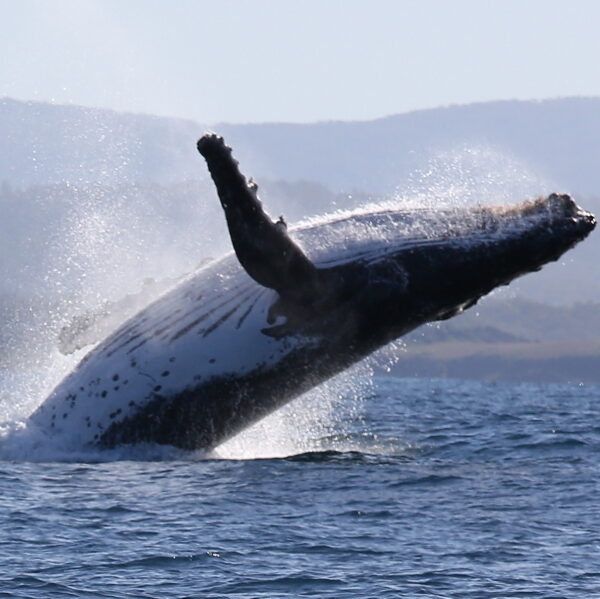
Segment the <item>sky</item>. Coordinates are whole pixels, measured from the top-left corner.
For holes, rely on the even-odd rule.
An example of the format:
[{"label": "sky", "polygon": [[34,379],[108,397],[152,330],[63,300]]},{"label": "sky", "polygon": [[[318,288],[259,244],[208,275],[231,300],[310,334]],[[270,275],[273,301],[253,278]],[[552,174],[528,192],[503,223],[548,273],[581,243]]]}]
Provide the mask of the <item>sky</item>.
[{"label": "sky", "polygon": [[113,0],[0,0],[0,97],[111,108],[115,110],[187,118],[203,123],[308,122],[331,120],[366,120],[413,110],[502,99],[541,99],[574,96],[600,96],[600,0]]}]

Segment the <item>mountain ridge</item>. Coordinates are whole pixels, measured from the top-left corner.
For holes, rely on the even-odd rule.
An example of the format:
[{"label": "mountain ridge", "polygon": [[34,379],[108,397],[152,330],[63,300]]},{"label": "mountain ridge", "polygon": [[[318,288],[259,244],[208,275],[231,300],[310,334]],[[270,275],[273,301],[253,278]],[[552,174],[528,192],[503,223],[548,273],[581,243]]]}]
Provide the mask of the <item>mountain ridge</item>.
[{"label": "mountain ridge", "polygon": [[36,183],[49,183],[67,180],[82,180],[114,183],[122,180],[172,182],[203,176],[195,151],[195,140],[208,128],[224,135],[246,170],[256,178],[293,181],[304,180],[320,183],[335,192],[358,190],[375,194],[393,193],[440,154],[467,148],[487,148],[499,155],[505,155],[565,190],[591,196],[600,190],[600,111],[600,98],[577,97],[533,101],[503,100],[412,111],[364,121],[321,121],[313,123],[205,124],[186,119],[118,112],[113,110],[0,99],[0,127],[5,143],[0,153],[0,180],[22,187]]}]

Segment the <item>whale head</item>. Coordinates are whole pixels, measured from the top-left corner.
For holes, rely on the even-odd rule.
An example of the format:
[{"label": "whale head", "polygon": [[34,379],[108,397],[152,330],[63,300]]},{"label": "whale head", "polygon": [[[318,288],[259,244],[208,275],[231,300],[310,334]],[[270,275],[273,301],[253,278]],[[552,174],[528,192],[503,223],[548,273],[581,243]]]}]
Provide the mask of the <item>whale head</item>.
[{"label": "whale head", "polygon": [[594,229],[596,222],[593,215],[583,210],[567,194],[552,194],[546,197],[512,206],[467,208],[450,210],[419,210],[365,214],[358,218],[372,230],[372,240],[354,250],[354,258],[329,268],[342,280],[340,297],[347,297],[356,308],[347,316],[355,335],[365,347],[378,347],[427,322],[446,319],[463,311],[498,286],[506,285],[519,276],[538,270],[546,263],[557,260],[562,254],[582,240]]}]

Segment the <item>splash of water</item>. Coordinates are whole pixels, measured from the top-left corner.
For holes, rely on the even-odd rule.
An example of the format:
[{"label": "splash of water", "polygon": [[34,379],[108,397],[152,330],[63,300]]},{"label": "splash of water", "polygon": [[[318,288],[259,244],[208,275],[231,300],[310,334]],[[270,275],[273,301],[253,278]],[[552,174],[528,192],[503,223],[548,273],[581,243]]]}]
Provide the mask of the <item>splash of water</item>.
[{"label": "splash of water", "polygon": [[396,196],[409,205],[425,206],[434,209],[444,206],[466,207],[476,205],[501,205],[520,202],[526,199],[534,199],[542,195],[547,195],[560,189],[557,183],[537,173],[535,169],[501,148],[483,144],[462,144],[432,151],[426,164],[412,173],[402,187],[397,189]]},{"label": "splash of water", "polygon": [[229,459],[248,459],[282,457],[304,453],[328,450],[341,451],[362,450],[356,443],[356,432],[362,428],[363,403],[372,389],[371,370],[366,361],[316,387],[247,429],[230,440],[220,445],[213,453],[214,457]]}]

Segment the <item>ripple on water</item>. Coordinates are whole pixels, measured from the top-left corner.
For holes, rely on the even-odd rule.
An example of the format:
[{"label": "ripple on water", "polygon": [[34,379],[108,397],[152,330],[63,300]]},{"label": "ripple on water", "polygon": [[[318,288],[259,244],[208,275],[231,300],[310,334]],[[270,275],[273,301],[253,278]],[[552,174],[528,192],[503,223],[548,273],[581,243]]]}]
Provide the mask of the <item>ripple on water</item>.
[{"label": "ripple on water", "polygon": [[305,433],[313,436],[283,453],[269,450],[269,438],[249,437],[260,444],[253,459],[245,446],[242,459],[170,453],[151,447],[119,450],[103,460],[65,453],[66,461],[57,461],[59,453],[44,461],[5,461],[0,464],[0,592],[9,597],[109,597],[173,599],[183,597],[399,597],[594,597],[600,580],[597,486],[600,437],[595,411],[600,403],[600,390],[565,386],[531,386],[385,379],[361,406],[360,417],[346,411],[339,431],[317,427]]}]

